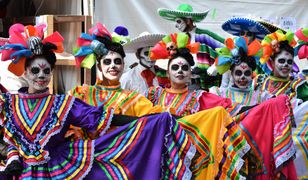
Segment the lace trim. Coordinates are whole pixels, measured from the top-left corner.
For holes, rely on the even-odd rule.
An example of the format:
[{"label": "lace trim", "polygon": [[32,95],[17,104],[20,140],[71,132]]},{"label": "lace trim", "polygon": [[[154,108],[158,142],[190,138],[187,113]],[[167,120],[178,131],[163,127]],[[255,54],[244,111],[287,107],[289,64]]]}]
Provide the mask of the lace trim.
[{"label": "lace trim", "polygon": [[[290,132],[290,136],[292,136],[291,129],[292,123],[292,119],[294,119],[292,109],[290,103],[290,99],[287,95],[285,103],[288,109],[288,112],[283,116],[283,120],[276,124],[274,128],[274,142],[277,137],[281,135],[281,126],[283,126],[283,130],[285,130],[285,128],[289,128]],[[275,163],[276,171],[286,162],[295,156],[296,150],[292,137],[291,138],[289,143],[287,143],[291,146],[288,148],[283,150],[284,152],[280,153],[278,152],[281,151],[282,149],[278,149],[280,150],[276,152],[280,154],[279,155],[279,157],[274,159]],[[275,151],[274,153],[276,153]]]}]

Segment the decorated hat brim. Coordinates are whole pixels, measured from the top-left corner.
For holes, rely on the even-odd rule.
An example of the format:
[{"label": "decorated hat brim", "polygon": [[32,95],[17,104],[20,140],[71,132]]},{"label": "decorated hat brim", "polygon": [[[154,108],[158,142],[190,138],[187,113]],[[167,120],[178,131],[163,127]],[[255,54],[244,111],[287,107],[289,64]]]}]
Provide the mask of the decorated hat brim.
[{"label": "decorated hat brim", "polygon": [[271,32],[269,33],[273,33],[277,31],[277,30],[281,30],[285,35],[286,31],[285,30],[281,28],[276,25],[270,23],[262,20],[257,20],[257,22],[259,22],[261,24]]},{"label": "decorated hat brim", "polygon": [[247,31],[249,31],[255,33],[257,39],[261,40],[268,34],[270,34],[270,31],[265,27],[261,24],[254,20],[246,18],[239,17],[235,17],[228,20],[224,23],[223,22],[222,29],[225,31],[231,34],[236,36],[240,36],[240,32],[244,30]]},{"label": "decorated hat brim", "polygon": [[161,40],[166,35],[162,34],[148,34],[146,35],[140,36],[135,38],[130,41],[130,43],[125,44],[124,47],[125,52],[130,53],[135,53],[138,49],[146,47],[150,47],[153,46]]},{"label": "decorated hat brim", "polygon": [[175,21],[176,18],[190,18],[195,22],[199,22],[206,18],[206,17],[209,12],[209,10],[207,10],[203,12],[188,12],[176,10],[167,9],[163,8],[159,8],[158,10],[158,14],[162,17],[167,20],[174,21]]}]

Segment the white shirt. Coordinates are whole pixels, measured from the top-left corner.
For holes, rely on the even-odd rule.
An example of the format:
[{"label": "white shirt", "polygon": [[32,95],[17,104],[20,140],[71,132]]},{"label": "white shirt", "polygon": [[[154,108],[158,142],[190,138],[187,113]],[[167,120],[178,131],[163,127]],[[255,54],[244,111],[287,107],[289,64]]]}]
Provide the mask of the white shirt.
[{"label": "white shirt", "polygon": [[[138,65],[124,73],[121,78],[120,80],[121,86],[124,89],[130,90],[134,90],[138,92],[143,95],[145,95],[145,93],[148,89],[149,88],[145,79],[141,76],[141,72],[146,69],[146,68],[139,64]],[[155,77],[153,80],[153,86],[159,86],[157,78]]]}]

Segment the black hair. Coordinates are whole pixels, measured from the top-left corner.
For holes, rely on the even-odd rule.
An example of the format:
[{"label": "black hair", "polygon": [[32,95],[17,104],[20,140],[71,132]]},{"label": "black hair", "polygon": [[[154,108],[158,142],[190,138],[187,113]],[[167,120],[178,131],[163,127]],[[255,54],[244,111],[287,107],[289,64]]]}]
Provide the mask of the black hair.
[{"label": "black hair", "polygon": [[[126,56],[122,45],[120,43],[112,42],[109,38],[105,37],[97,36],[96,39],[97,40],[104,44],[105,46],[108,50],[116,52],[120,54],[123,59],[124,59],[125,55]],[[97,62],[100,64],[100,61],[102,57],[102,55],[99,55],[95,54]]]},{"label": "black hair", "polygon": [[271,60],[274,60],[283,50],[289,52],[293,57],[294,55],[294,49],[293,47],[289,45],[288,41],[286,40],[287,41],[283,41],[279,42],[279,47],[280,51],[276,53],[275,53],[271,56]]},{"label": "black hair", "polygon": [[47,44],[43,44],[43,54],[39,55],[34,55],[30,57],[27,58],[25,64],[25,71],[27,67],[31,65],[31,64],[36,58],[41,57],[47,60],[47,61],[50,65],[52,70],[54,69],[56,62],[56,56],[54,52],[51,50],[55,50],[57,49],[56,45],[55,45],[51,43],[45,43]]},{"label": "black hair", "polygon": [[[231,71],[233,71],[236,65],[238,65],[243,62],[245,62],[252,70],[253,71],[255,70],[257,66],[255,58],[251,56],[247,56],[247,54],[245,53],[243,48],[241,47],[240,46],[238,53],[239,56],[235,58],[237,58],[239,59],[236,59],[237,63],[233,63],[230,68]],[[233,56],[232,58],[234,58]]]},{"label": "black hair", "polygon": [[176,57],[181,57],[185,59],[190,65],[190,66],[194,66],[195,63],[193,57],[190,52],[189,49],[185,48],[181,48],[176,50],[178,51],[169,59],[168,66],[168,68],[173,59],[178,58]]}]

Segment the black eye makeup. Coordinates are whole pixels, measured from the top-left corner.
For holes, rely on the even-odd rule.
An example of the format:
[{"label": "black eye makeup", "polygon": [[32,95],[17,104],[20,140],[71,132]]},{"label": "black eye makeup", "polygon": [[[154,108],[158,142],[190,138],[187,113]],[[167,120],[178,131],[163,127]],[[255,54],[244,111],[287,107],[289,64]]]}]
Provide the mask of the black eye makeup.
[{"label": "black eye makeup", "polygon": [[279,61],[278,62],[281,64],[285,64],[283,63],[287,62],[287,64],[292,65],[293,64],[293,60],[291,59],[285,60],[287,59],[281,58],[277,60]]},{"label": "black eye makeup", "polygon": [[180,67],[182,71],[188,71],[189,70],[189,66],[188,65],[184,65],[180,66],[176,64],[172,64],[174,65],[171,65],[171,70],[176,71],[177,71]]},{"label": "black eye makeup", "polygon": [[47,68],[43,70],[44,74],[50,74],[51,73],[51,69],[49,68]]},{"label": "black eye makeup", "polygon": [[[122,59],[121,58],[118,58],[114,59],[113,63],[114,61],[114,64],[119,65],[123,64]],[[110,65],[112,61],[111,59],[103,59],[103,64],[106,65]]]},{"label": "black eye makeup", "polygon": [[32,67],[31,69],[31,73],[34,74],[39,74],[40,70],[40,68],[36,67]]},{"label": "black eye makeup", "polygon": [[252,72],[250,70],[246,70],[244,73],[240,70],[236,70],[235,73],[236,76],[242,76],[244,74],[246,76],[251,76]]}]

